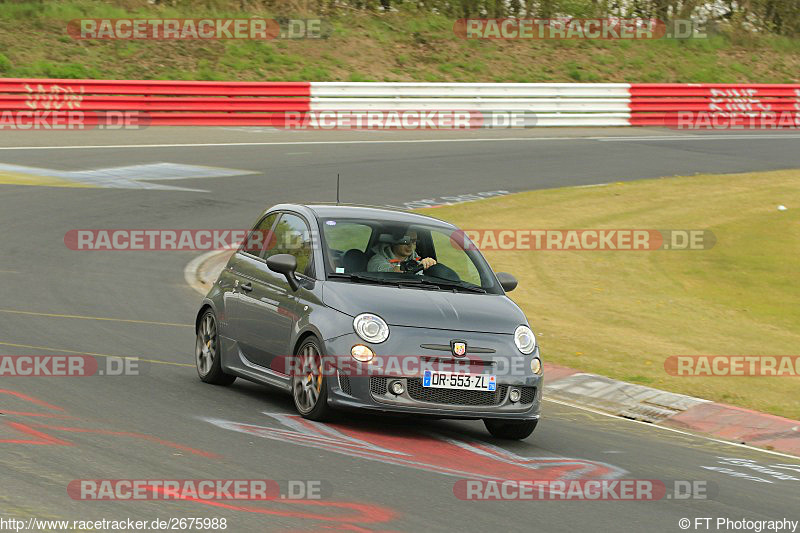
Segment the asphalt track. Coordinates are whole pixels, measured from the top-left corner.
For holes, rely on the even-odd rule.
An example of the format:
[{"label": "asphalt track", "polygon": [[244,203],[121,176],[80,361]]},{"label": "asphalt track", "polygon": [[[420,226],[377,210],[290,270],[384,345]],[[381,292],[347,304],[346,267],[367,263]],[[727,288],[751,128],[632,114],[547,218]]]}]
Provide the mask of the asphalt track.
[{"label": "asphalt track", "polygon": [[[658,428],[552,402],[545,402],[543,422],[529,440],[509,443],[492,440],[479,422],[425,421],[348,416],[323,428],[297,425],[290,398],[240,380],[228,389],[201,384],[193,367],[193,318],[199,298],[183,281],[183,268],[197,252],[78,252],[65,248],[64,233],[75,228],[247,228],[264,207],[281,201],[332,200],[336,173],[341,172],[343,201],[374,204],[393,204],[497,190],[512,191],[704,172],[734,172],[800,167],[797,134],[688,134],[666,130],[572,130],[460,133],[324,133],[166,128],[135,132],[89,132],[1,133],[1,164],[75,171],[163,162],[251,170],[246,175],[163,182],[206,191],[51,187],[0,185],[0,353],[10,355],[75,353],[143,358],[140,376],[1,378],[0,390],[0,509],[4,518],[125,519],[153,520],[174,517],[225,517],[230,531],[334,529],[352,530],[575,531],[681,531],[678,520],[708,517],[759,520],[800,519],[800,459]],[[454,497],[454,481],[480,473],[518,478],[593,477],[705,481],[709,487],[709,498],[647,502],[469,502]],[[323,481],[323,501],[231,502],[222,506],[193,501],[83,501],[70,499],[66,486],[75,479],[255,479]],[[365,442],[385,450],[376,459]],[[730,458],[750,460],[749,466],[731,464]]]}]

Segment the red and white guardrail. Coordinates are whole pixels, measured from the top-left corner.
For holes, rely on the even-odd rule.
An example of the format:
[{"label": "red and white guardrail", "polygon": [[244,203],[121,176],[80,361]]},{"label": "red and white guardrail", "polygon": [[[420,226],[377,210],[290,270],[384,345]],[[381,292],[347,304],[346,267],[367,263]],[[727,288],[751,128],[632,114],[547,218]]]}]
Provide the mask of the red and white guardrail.
[{"label": "red and white guardrail", "polygon": [[[136,112],[146,115],[148,125],[259,126],[292,127],[300,116],[357,113],[470,113],[472,127],[508,127],[509,123],[494,123],[484,118],[492,115],[511,114],[523,118],[526,126],[676,126],[690,114],[712,114],[729,118],[764,117],[779,114],[791,117],[795,126],[800,125],[800,84],[769,85],[765,84],[487,83],[227,82],[39,79],[0,79],[0,128],[19,117],[25,117],[33,113],[45,113],[54,118],[77,112],[87,113]],[[474,121],[475,116],[484,116],[480,121]]]}]

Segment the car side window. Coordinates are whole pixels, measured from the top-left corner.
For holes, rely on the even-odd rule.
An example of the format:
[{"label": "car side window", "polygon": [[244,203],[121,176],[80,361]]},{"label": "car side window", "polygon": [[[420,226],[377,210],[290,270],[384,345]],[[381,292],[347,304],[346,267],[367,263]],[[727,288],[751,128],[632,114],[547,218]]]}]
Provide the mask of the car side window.
[{"label": "car side window", "polygon": [[247,236],[241,246],[239,251],[255,256],[261,256],[263,250],[269,246],[272,239],[270,232],[279,213],[272,213],[263,218],[249,231]]},{"label": "car side window", "polygon": [[310,277],[314,277],[313,258],[313,243],[310,229],[304,220],[298,216],[290,213],[283,213],[273,231],[274,245],[268,246],[263,255],[264,259],[279,254],[289,254],[295,256],[297,263],[297,268],[296,272]]},{"label": "car side window", "polygon": [[366,224],[355,222],[329,220],[326,221],[325,238],[329,248],[345,252],[351,249],[356,249],[365,253],[372,233],[372,228]]},{"label": "car side window", "polygon": [[366,253],[372,232],[372,228],[366,224],[344,220],[337,220],[331,219],[325,221],[325,238],[328,250],[328,256],[327,256],[329,271],[335,273],[344,273],[345,269],[343,259],[347,252],[354,249]]}]

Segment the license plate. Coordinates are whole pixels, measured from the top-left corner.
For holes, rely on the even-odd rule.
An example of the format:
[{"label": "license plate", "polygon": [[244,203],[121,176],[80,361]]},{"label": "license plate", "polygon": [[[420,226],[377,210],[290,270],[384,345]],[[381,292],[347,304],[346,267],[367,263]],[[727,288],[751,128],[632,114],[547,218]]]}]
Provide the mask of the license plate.
[{"label": "license plate", "polygon": [[495,375],[479,374],[469,374],[450,372],[441,372],[426,370],[423,377],[423,387],[465,390],[495,391],[497,384]]}]

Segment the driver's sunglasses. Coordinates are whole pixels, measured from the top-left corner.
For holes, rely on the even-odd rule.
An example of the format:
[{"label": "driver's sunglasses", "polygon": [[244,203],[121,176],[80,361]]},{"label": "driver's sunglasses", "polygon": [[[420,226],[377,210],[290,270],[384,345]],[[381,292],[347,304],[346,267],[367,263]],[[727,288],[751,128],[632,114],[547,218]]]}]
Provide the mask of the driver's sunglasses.
[{"label": "driver's sunglasses", "polygon": [[416,245],[419,239],[415,238],[405,237],[397,244],[406,245],[407,245],[411,244]]}]

